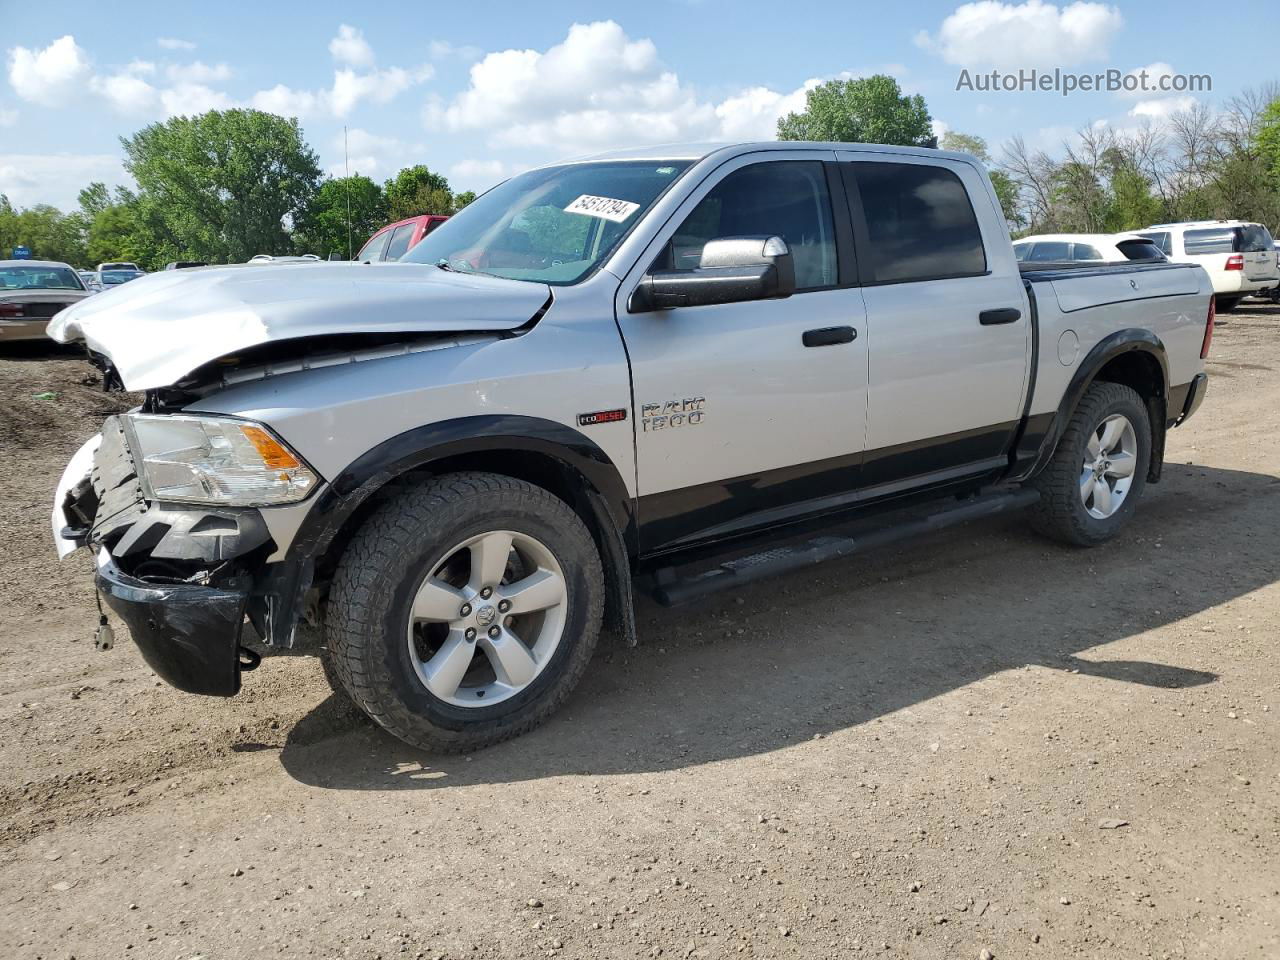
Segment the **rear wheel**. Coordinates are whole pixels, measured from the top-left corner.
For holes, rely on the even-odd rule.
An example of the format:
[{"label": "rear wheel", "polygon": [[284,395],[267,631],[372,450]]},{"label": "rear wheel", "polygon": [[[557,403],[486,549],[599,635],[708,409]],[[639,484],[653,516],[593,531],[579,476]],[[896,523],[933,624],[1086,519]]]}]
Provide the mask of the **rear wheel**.
[{"label": "rear wheel", "polygon": [[1120,384],[1102,382],[1091,385],[1075,410],[1048,466],[1032,481],[1042,496],[1032,515],[1034,529],[1047,536],[1075,545],[1090,546],[1110,540],[1131,517],[1145,485],[1151,454],[1151,431],[1146,406],[1135,390]]},{"label": "rear wheel", "polygon": [[338,682],[370,717],[400,739],[423,748],[458,751],[478,748],[530,730],[556,709],[580,679],[595,647],[603,606],[603,573],[593,540],[580,519],[562,500],[531,484],[496,474],[463,473],[433,479],[386,502],[361,528],[344,553],[331,588],[326,619],[328,650]]}]

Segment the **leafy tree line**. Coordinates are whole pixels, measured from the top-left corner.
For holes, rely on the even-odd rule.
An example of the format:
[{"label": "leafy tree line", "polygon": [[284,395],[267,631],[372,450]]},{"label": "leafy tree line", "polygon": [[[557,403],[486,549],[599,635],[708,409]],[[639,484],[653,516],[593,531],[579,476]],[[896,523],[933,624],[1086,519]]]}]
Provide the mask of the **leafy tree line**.
[{"label": "leafy tree line", "polygon": [[1216,112],[1204,104],[1120,132],[1108,127],[1086,127],[1055,158],[1042,150],[1032,150],[1019,136],[1005,144],[998,166],[1018,188],[1017,201],[1009,222],[1018,232],[1113,232],[1139,228],[1158,222],[1229,218],[1252,220],[1277,228],[1280,224],[1280,88],[1274,85],[1245,91]]},{"label": "leafy tree line", "polygon": [[236,109],[175,118],[148,126],[122,141],[125,168],[137,183],[137,191],[91,183],[79,193],[77,209],[68,212],[43,204],[19,210],[0,194],[0,257],[19,244],[30,248],[32,256],[86,266],[109,260],[130,260],[149,270],[175,260],[200,260],[213,263],[244,262],[257,253],[314,253],[322,257],[353,254],[376,229],[392,221],[421,214],[451,214],[474,199],[474,192],[454,193],[446,179],[422,165],[406,168],[381,185],[359,174],[343,178],[324,178],[314,151],[305,141],[297,121],[258,111]]}]

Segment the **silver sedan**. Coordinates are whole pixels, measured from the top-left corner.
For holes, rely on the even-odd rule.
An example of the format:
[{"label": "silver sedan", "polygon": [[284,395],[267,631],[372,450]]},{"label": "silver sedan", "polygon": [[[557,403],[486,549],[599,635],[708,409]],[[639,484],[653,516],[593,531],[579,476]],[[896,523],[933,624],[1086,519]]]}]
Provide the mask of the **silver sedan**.
[{"label": "silver sedan", "polygon": [[0,342],[44,339],[49,320],[66,307],[85,298],[90,294],[74,269],[66,263],[30,260],[0,260]]}]

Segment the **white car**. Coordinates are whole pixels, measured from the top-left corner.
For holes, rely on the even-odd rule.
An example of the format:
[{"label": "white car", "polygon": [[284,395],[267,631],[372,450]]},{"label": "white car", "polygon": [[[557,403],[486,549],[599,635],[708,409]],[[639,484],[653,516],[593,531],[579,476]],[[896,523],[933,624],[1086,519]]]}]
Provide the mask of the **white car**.
[{"label": "white car", "polygon": [[1155,225],[1138,232],[1156,243],[1171,261],[1200,264],[1212,279],[1218,311],[1232,311],[1244,296],[1280,286],[1280,273],[1273,239],[1266,226],[1253,222],[1234,220],[1214,220]]},{"label": "white car", "polygon": [[1013,247],[1018,262],[1090,262],[1159,261],[1167,259],[1155,243],[1146,237],[1130,233],[1104,234],[1088,233],[1032,235],[1015,241]]}]

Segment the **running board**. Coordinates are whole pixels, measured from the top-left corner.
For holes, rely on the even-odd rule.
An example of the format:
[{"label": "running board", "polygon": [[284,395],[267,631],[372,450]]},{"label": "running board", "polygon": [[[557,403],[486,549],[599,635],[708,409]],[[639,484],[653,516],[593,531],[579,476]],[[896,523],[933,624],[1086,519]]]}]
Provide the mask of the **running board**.
[{"label": "running board", "polygon": [[675,606],[727,589],[910,538],[923,535],[971,520],[1030,506],[1039,500],[1039,492],[1030,488],[1021,488],[1013,491],[986,494],[921,518],[874,530],[864,535],[852,536],[823,535],[792,546],[781,546],[724,562],[712,569],[681,579],[672,567],[656,571],[653,596],[662,606]]}]

